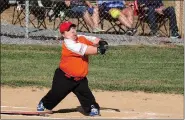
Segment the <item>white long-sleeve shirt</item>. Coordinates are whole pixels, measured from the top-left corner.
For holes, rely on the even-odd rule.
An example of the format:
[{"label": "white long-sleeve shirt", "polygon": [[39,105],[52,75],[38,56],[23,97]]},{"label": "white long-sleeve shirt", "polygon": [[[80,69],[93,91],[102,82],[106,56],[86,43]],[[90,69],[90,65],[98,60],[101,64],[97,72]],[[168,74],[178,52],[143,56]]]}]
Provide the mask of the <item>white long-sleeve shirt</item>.
[{"label": "white long-sleeve shirt", "polygon": [[[75,53],[83,56],[85,53],[87,49],[87,46],[89,46],[83,43],[81,43],[77,41],[70,39],[64,39],[64,43],[67,48],[71,51]],[[84,37],[88,40],[92,42],[95,42],[93,41],[97,38],[93,36],[78,35],[78,37]]]}]

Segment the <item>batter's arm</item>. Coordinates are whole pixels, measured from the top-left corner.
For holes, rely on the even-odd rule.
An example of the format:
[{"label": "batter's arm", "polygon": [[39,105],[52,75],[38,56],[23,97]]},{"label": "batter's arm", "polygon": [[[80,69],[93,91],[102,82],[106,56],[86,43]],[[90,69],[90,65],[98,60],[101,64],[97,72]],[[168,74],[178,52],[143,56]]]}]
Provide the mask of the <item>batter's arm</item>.
[{"label": "batter's arm", "polygon": [[64,40],[64,43],[68,50],[69,50],[77,54],[82,56],[85,55],[93,55],[97,54],[97,47],[93,46],[89,46],[85,44],[81,43],[78,43],[72,40]]},{"label": "batter's arm", "polygon": [[100,40],[100,38],[93,36],[80,35],[78,35],[78,37],[82,36],[86,38],[87,40],[91,42],[95,45],[99,45],[98,44]]}]

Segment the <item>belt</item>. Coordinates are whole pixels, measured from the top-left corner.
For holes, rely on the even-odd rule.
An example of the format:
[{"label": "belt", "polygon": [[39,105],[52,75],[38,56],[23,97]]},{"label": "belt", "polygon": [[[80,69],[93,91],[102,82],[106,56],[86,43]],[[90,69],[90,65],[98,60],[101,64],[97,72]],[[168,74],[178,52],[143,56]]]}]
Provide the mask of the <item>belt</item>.
[{"label": "belt", "polygon": [[84,79],[84,77],[73,77],[65,73],[65,75],[67,78],[74,79],[76,81],[78,81]]}]

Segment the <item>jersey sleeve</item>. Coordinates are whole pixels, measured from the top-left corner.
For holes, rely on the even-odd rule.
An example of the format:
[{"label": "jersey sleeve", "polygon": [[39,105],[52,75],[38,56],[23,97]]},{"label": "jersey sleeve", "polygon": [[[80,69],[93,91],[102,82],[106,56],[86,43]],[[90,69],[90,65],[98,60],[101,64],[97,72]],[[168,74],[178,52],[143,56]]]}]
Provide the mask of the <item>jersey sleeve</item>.
[{"label": "jersey sleeve", "polygon": [[87,45],[82,43],[78,43],[72,40],[64,40],[64,43],[67,49],[79,55],[83,56],[85,53],[87,49]]},{"label": "jersey sleeve", "polygon": [[87,40],[93,43],[94,39],[95,41],[97,37],[93,36],[80,35],[77,37],[85,37],[86,39]]}]

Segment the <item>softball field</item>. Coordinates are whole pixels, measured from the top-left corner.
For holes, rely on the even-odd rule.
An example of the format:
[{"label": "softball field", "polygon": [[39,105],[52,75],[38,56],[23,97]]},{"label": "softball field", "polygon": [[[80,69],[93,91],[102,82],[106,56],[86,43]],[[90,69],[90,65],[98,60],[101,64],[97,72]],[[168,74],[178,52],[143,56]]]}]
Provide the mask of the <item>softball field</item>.
[{"label": "softball field", "polygon": [[[95,119],[150,119],[183,119],[183,95],[167,94],[162,94],[158,93],[158,94],[139,92],[118,92],[98,91],[94,91],[94,94],[97,100],[101,107],[101,116],[95,117],[92,118]],[[47,93],[48,89],[41,89],[32,87],[12,88],[6,86],[1,88],[1,110],[6,110],[29,111],[35,111],[37,104],[41,97]],[[91,119],[92,117],[84,116],[80,111],[79,103],[77,99],[73,93],[69,94],[54,110],[54,114],[43,116],[33,116],[15,115],[11,115],[1,114],[1,119]]]}]

